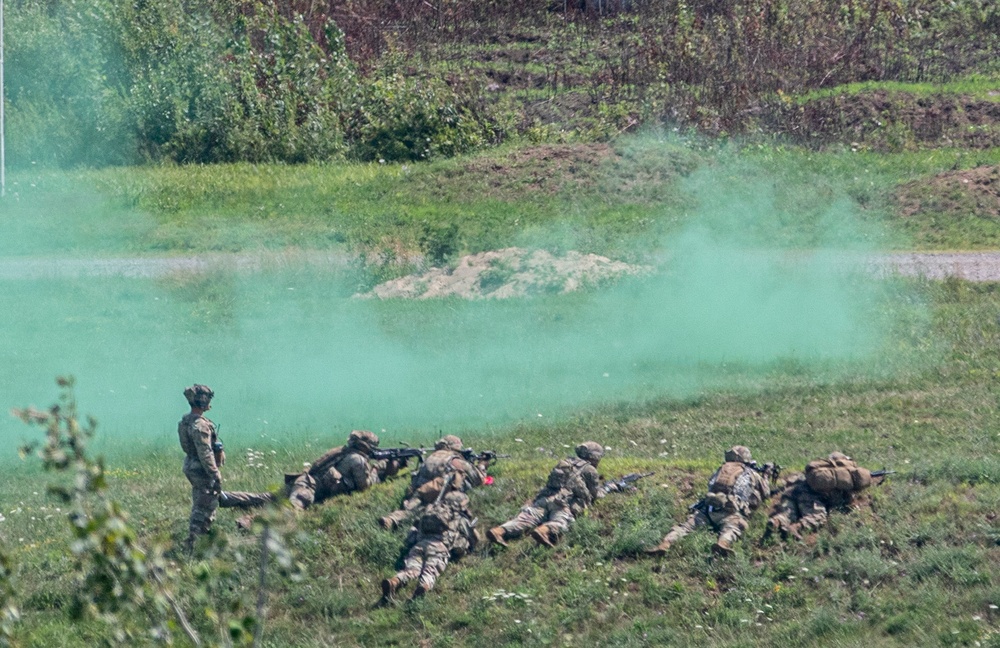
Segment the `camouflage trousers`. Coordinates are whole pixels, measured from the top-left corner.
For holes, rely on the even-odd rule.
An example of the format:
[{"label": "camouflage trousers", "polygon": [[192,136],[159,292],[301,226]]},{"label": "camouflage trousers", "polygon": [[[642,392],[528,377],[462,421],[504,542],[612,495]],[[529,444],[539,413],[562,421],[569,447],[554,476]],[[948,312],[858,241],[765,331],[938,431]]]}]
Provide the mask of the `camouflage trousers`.
[{"label": "camouflage trousers", "polygon": [[547,525],[553,538],[558,537],[566,533],[575,518],[570,507],[561,500],[552,500],[544,498],[540,498],[524,506],[514,518],[502,524],[506,538],[516,538],[533,529],[543,524]]},{"label": "camouflage trousers", "polygon": [[212,477],[205,472],[200,463],[187,457],[184,463],[183,471],[192,487],[192,506],[189,523],[189,533],[185,545],[189,552],[193,547],[197,536],[207,533],[213,523],[218,506],[221,485]]},{"label": "camouflage trousers", "polygon": [[404,568],[395,575],[402,585],[412,580],[419,579],[418,585],[428,592],[434,587],[437,578],[446,568],[450,558],[450,553],[444,541],[439,536],[422,539],[410,548],[404,560]]},{"label": "camouflage trousers", "polygon": [[779,501],[773,506],[769,516],[769,524],[772,528],[797,535],[799,528],[809,531],[815,531],[826,524],[828,517],[828,510],[827,505],[823,498],[805,484],[800,484],[782,493]]},{"label": "camouflage trousers", "polygon": [[389,520],[393,523],[394,527],[399,527],[413,519],[419,517],[425,506],[418,496],[412,496],[404,500],[400,509],[387,514],[384,519]]},{"label": "camouflage trousers", "polygon": [[663,540],[672,544],[684,537],[699,527],[708,525],[718,531],[718,541],[731,544],[741,537],[744,531],[748,528],[749,524],[745,517],[737,512],[729,512],[716,510],[708,513],[696,508],[684,523],[674,526]]}]

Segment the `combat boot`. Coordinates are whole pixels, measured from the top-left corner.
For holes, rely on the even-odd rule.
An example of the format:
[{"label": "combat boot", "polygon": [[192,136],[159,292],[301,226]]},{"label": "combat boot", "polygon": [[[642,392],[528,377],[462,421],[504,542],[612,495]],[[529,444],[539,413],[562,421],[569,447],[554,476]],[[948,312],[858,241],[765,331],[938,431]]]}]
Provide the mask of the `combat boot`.
[{"label": "combat boot", "polygon": [[734,551],[729,540],[721,538],[713,545],[712,549],[713,553],[721,557],[727,557],[733,555]]},{"label": "combat boot", "polygon": [[237,518],[236,523],[237,529],[244,531],[250,530],[253,524],[254,517],[248,514]]},{"label": "combat boot", "polygon": [[391,577],[393,578],[384,579],[381,584],[383,599],[388,600],[392,599],[400,585],[400,580],[396,577]]},{"label": "combat boot", "polygon": [[487,530],[487,538],[493,543],[498,544],[505,547],[509,546],[505,540],[505,530],[501,525]]},{"label": "combat boot", "polygon": [[427,590],[421,585],[418,585],[415,589],[413,594],[410,600],[415,600],[421,598],[425,595]]},{"label": "combat boot", "polygon": [[396,525],[395,521],[391,517],[386,516],[379,519],[379,523],[381,527],[391,531],[395,529]]},{"label": "combat boot", "polygon": [[673,543],[669,540],[664,539],[661,543],[653,547],[645,549],[644,552],[648,555],[657,557],[661,557],[665,555]]},{"label": "combat boot", "polygon": [[551,531],[548,525],[543,524],[535,528],[531,533],[531,537],[540,544],[551,548],[555,548],[554,539],[552,536]]}]

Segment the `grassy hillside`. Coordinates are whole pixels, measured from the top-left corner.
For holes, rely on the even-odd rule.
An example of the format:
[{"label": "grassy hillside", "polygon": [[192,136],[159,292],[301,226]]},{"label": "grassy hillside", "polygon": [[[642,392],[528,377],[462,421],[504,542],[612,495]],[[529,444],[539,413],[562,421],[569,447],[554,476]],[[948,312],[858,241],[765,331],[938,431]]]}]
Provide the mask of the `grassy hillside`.
[{"label": "grassy hillside", "polygon": [[[9,14],[7,27],[8,165],[93,166],[169,161],[183,163],[332,161],[339,159],[413,161],[447,157],[508,142],[604,141],[641,126],[671,124],[719,135],[762,132],[828,145],[858,140],[828,121],[853,122],[857,112],[849,106],[822,104],[823,121],[786,110],[799,97],[849,84],[955,84],[971,78],[987,92],[996,89],[999,13],[989,0],[870,2],[830,0],[764,2],[753,0],[699,4],[651,1],[562,3],[498,0],[442,6],[406,0],[360,0],[311,2],[159,0],[137,4],[120,0],[98,0],[84,13],[74,0],[23,0]],[[950,120],[940,111],[931,111],[916,139],[894,132],[885,146],[951,146],[969,119]],[[974,105],[972,123],[985,129],[972,145],[994,141],[997,116],[985,105]],[[893,122],[913,111],[918,93],[888,109]],[[971,96],[959,95],[941,103],[961,108]],[[879,105],[868,116],[883,122]],[[948,125],[947,139],[932,132]]]},{"label": "grassy hillside", "polygon": [[[634,470],[656,470],[634,497],[610,496],[582,518],[556,551],[541,549],[524,539],[509,549],[483,551],[449,567],[436,590],[421,602],[375,609],[379,581],[394,571],[403,535],[380,530],[375,521],[400,499],[405,479],[317,507],[299,517],[286,539],[305,570],[298,582],[272,576],[264,645],[624,645],[737,646],[779,643],[839,646],[994,645],[1000,614],[1000,542],[994,514],[1000,497],[996,398],[1000,301],[994,289],[956,282],[923,287],[932,302],[933,326],[923,337],[897,339],[926,358],[883,378],[818,381],[791,368],[752,381],[749,392],[706,393],[687,399],[614,404],[582,412],[562,422],[463,433],[466,444],[513,453],[493,467],[496,483],[472,493],[473,506],[484,528],[507,518],[540,486],[553,462],[581,439],[595,439],[611,447],[601,469],[607,477]],[[831,525],[804,543],[759,545],[764,521],[759,513],[734,559],[716,560],[709,555],[710,533],[693,534],[661,561],[636,556],[639,548],[658,539],[698,496],[725,446],[748,443],[757,458],[799,468],[810,458],[841,448],[873,468],[886,465],[899,471],[886,485],[873,489],[861,510],[832,516]],[[35,459],[6,471],[2,483],[7,496],[0,533],[12,559],[23,619],[17,633],[28,646],[90,646],[108,632],[98,624],[69,624],[64,612],[74,582],[64,510],[48,496]],[[145,457],[118,451],[108,467],[112,495],[120,500],[144,542],[159,540],[177,548],[186,531],[187,489],[175,452]],[[344,435],[330,431],[314,445],[231,447],[227,487],[254,489],[274,486],[283,470],[295,468]],[[208,566],[231,568],[214,595],[215,604],[252,606],[256,595],[257,539],[234,531],[234,515],[220,510],[218,525],[229,537],[229,545]],[[167,553],[180,581],[179,598],[203,634],[215,633],[197,604],[199,563],[186,563],[173,549]]]}]

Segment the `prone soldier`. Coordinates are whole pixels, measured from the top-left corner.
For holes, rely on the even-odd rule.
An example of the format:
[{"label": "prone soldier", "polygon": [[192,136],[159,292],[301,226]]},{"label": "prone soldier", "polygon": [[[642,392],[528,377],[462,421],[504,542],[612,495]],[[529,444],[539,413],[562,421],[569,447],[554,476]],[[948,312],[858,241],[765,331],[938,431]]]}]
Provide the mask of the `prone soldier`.
[{"label": "prone soldier", "polygon": [[609,482],[602,487],[597,467],[604,453],[604,447],[594,441],[586,441],[575,448],[576,456],[561,460],[550,473],[545,487],[530,501],[525,503],[515,518],[487,531],[487,537],[491,542],[507,546],[506,540],[518,538],[529,531],[533,539],[540,544],[552,547],[581,513],[595,501],[609,492],[633,487],[623,482]]},{"label": "prone soldier", "polygon": [[475,550],[479,540],[475,529],[477,521],[470,513],[468,496],[459,490],[451,490],[451,484],[445,484],[436,501],[426,506],[414,527],[410,529],[405,545],[407,551],[403,569],[381,583],[383,604],[392,599],[400,587],[413,580],[419,581],[412,598],[418,598],[434,587],[436,580],[444,570],[452,558],[457,559]]},{"label": "prone soldier", "polygon": [[810,461],[803,474],[794,476],[787,481],[770,513],[765,538],[777,531],[784,540],[790,536],[802,540],[802,531],[812,532],[826,524],[830,510],[847,507],[854,503],[859,494],[873,484],[881,481],[890,471],[871,471],[859,466],[848,456],[839,452],[833,452],[825,459]]},{"label": "prone soldier", "polygon": [[647,549],[646,553],[657,556],[663,556],[672,545],[698,527],[710,526],[720,534],[712,552],[722,555],[731,555],[733,543],[741,536],[748,526],[747,517],[769,497],[770,489],[767,478],[777,469],[770,464],[759,470],[753,460],[749,449],[744,446],[734,446],[725,452],[725,463],[713,474],[708,483],[708,493],[698,502],[690,507],[692,512],[685,522],[673,527],[658,546]]},{"label": "prone soldier", "polygon": [[461,439],[454,435],[446,435],[435,443],[434,450],[421,465],[419,470],[413,475],[400,509],[381,518],[379,522],[385,528],[391,530],[420,515],[427,504],[433,502],[446,487],[445,483],[449,478],[451,483],[447,488],[464,492],[483,484],[486,479],[486,469],[484,463],[472,463],[463,454],[463,444]]},{"label": "prone soldier", "polygon": [[[405,463],[405,459],[375,460],[372,456],[379,444],[378,436],[367,430],[350,432],[346,445],[333,448],[311,464],[309,469],[301,473],[285,475],[285,494],[292,507],[298,510],[304,510],[331,497],[365,490],[397,474]],[[219,505],[225,508],[256,508],[277,501],[273,493],[222,492]],[[247,528],[252,518],[244,517],[238,521],[239,527]]]}]

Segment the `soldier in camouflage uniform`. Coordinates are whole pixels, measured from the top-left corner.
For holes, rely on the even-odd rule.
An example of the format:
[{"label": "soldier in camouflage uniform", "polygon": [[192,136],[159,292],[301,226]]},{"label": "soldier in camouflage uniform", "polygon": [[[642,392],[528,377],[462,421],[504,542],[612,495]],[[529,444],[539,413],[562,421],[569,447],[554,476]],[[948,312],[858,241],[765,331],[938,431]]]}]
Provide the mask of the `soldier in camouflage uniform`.
[{"label": "soldier in camouflage uniform", "polygon": [[435,500],[448,476],[454,474],[451,488],[464,492],[483,484],[486,478],[486,466],[476,465],[467,460],[462,454],[463,444],[459,436],[447,435],[435,443],[435,451],[428,456],[413,476],[400,509],[391,513],[380,519],[381,526],[391,530],[420,515],[424,507]]},{"label": "soldier in camouflage uniform", "polygon": [[529,530],[533,539],[540,544],[552,547],[567,530],[577,516],[596,500],[612,490],[617,490],[617,486],[609,483],[606,488],[602,487],[597,467],[604,453],[604,448],[596,442],[586,441],[575,448],[576,457],[561,460],[551,472],[546,485],[532,500],[524,505],[516,517],[488,531],[486,536],[494,543],[507,546],[506,540],[518,538]]},{"label": "soldier in camouflage uniform", "polygon": [[810,533],[825,525],[830,509],[849,507],[862,491],[881,480],[882,476],[873,477],[870,471],[857,465],[851,458],[841,452],[833,452],[826,458],[810,462],[803,474],[794,476],[787,481],[769,515],[766,537],[778,530],[783,540],[791,536],[801,541],[803,530]]},{"label": "soldier in camouflage uniform", "polygon": [[733,543],[741,536],[748,526],[747,517],[770,496],[770,488],[766,476],[756,470],[749,449],[744,446],[735,446],[725,452],[725,462],[709,479],[709,493],[691,508],[692,512],[684,523],[674,526],[658,546],[646,550],[647,554],[663,556],[672,545],[698,527],[709,525],[719,533],[718,540],[713,547],[714,553],[722,555],[731,555]]},{"label": "soldier in camouflage uniform", "polygon": [[210,529],[218,506],[222,477],[213,448],[218,439],[215,424],[203,415],[210,409],[214,392],[206,385],[196,384],[183,390],[191,411],[181,419],[178,425],[179,442],[185,454],[183,471],[192,487],[192,507],[189,524],[189,533],[185,543],[186,550],[190,553],[193,549],[196,538]]},{"label": "soldier in camouflage uniform", "polygon": [[474,550],[479,542],[475,528],[477,521],[470,513],[468,496],[461,491],[448,488],[445,494],[435,502],[426,506],[415,526],[410,529],[405,546],[407,550],[403,568],[391,578],[382,581],[382,601],[386,602],[393,598],[399,588],[412,580],[419,580],[412,598],[418,598],[434,587],[437,578],[445,569],[450,559],[458,559]]},{"label": "soldier in camouflage uniform", "polygon": [[[364,490],[397,474],[404,462],[370,459],[372,452],[379,444],[379,437],[372,432],[355,430],[350,433],[346,446],[337,447],[330,450],[314,462],[307,471],[297,474],[285,474],[286,496],[293,508],[304,510],[331,497]],[[275,495],[269,493],[223,492],[219,506],[235,508],[255,508],[276,501]],[[242,529],[248,527],[252,519],[245,516],[237,522]]]}]

